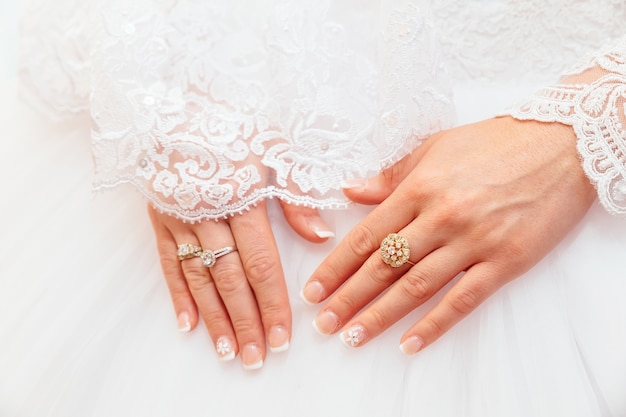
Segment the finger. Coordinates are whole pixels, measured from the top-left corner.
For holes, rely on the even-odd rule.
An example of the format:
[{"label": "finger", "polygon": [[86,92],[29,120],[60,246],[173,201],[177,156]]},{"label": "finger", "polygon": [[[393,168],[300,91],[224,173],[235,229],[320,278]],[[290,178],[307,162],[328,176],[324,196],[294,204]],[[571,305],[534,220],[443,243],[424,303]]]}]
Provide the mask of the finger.
[{"label": "finger", "polygon": [[285,280],[277,248],[264,204],[260,204],[245,215],[232,218],[230,222],[231,229],[237,243],[241,259],[248,281],[254,292],[270,348],[274,352],[284,351],[289,348],[292,322],[291,312]]},{"label": "finger", "polygon": [[[380,246],[382,239],[390,233],[400,230],[412,221],[417,216],[409,195],[399,190],[396,193],[371,212],[365,219],[352,229],[333,251],[314,272],[305,285],[301,292],[301,296],[305,302],[313,304],[323,301],[360,268],[363,264]],[[397,207],[404,207],[399,211]]]},{"label": "finger", "polygon": [[341,333],[340,337],[343,342],[349,346],[356,347],[361,346],[384,331],[407,314],[428,300],[464,269],[469,261],[468,257],[462,256],[452,247],[446,246],[430,254],[414,266],[379,299],[347,324]]},{"label": "finger", "polygon": [[[315,328],[321,333],[328,334],[334,333],[363,308],[386,290],[397,280],[410,270],[412,270],[421,266],[424,257],[442,245],[444,237],[439,231],[433,229],[433,223],[422,218],[418,218],[406,228],[401,231],[399,235],[409,243],[408,262],[399,267],[394,267],[384,262],[380,244],[363,265],[331,298],[317,317],[314,323]],[[396,248],[395,243],[401,243],[397,240],[386,239],[391,247],[392,251],[401,250],[405,248]],[[411,269],[410,262],[418,264]],[[385,254],[390,255],[386,249]]]},{"label": "finger", "polygon": [[402,336],[400,348],[405,354],[414,354],[431,344],[480,305],[486,299],[498,289],[507,280],[503,277],[498,275],[497,269],[486,263],[473,265],[466,273],[450,290],[439,303]]},{"label": "finger", "polygon": [[425,141],[421,146],[390,167],[384,170],[378,175],[365,180],[349,180],[345,182],[344,193],[348,198],[357,203],[370,205],[375,204],[379,204],[391,195],[396,188],[408,175],[414,168],[430,146],[431,141]]},{"label": "finger", "polygon": [[181,261],[190,290],[197,304],[201,316],[212,340],[214,348],[219,360],[224,361],[229,361],[235,358],[237,354],[240,350],[236,333],[231,323],[230,317],[213,280],[210,275],[205,271],[207,267],[203,265],[201,259],[198,257]]},{"label": "finger", "polygon": [[299,206],[294,204],[289,204],[280,199],[280,204],[284,215],[287,221],[294,231],[304,238],[312,242],[317,243],[324,242],[330,238],[336,237],[335,235],[319,214],[319,210],[303,206]]},{"label": "finger", "polygon": [[[240,253],[246,249],[238,248],[238,250],[217,258],[212,266],[208,267],[203,264],[201,259],[197,258],[185,265],[185,275],[201,312],[207,311],[208,326],[211,333],[225,332],[227,323],[222,315],[215,315],[217,308],[214,304],[210,293],[215,288],[226,309],[229,322],[234,330],[244,369],[253,370],[262,367],[266,352],[264,331],[255,296],[249,284],[240,259]],[[203,249],[215,251],[236,245],[229,226],[224,220],[217,222],[204,222],[195,230],[200,240]],[[248,229],[250,235],[252,229]]]},{"label": "finger", "polygon": [[148,206],[149,217],[150,217],[155,234],[158,252],[163,273],[170,293],[177,319],[177,325],[180,332],[187,332],[195,328],[198,322],[198,315],[197,308],[192,295],[189,290],[177,255],[177,244],[174,238],[168,229],[161,220],[164,215],[159,213],[150,206]]}]

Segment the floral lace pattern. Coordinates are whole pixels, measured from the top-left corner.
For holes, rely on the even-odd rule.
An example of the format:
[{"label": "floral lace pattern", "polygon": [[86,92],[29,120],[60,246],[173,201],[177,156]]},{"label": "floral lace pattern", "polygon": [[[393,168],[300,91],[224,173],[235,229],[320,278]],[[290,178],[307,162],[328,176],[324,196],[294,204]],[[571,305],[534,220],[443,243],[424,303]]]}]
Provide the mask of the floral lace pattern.
[{"label": "floral lace pattern", "polygon": [[[424,137],[453,123],[448,75],[441,66],[443,61],[455,80],[511,81],[529,78],[546,83],[573,62],[620,32],[626,9],[622,0],[587,1],[443,0],[371,0],[366,7],[354,0],[271,0],[222,2],[215,0],[139,0],[135,2],[92,0],[35,1],[22,25],[22,77],[27,97],[55,119],[90,112],[93,123],[92,143],[96,170],[95,189],[104,189],[131,182],[159,209],[190,221],[236,214],[265,198],[277,197],[293,203],[321,207],[340,207],[347,204],[340,189],[344,180],[371,175],[397,161],[418,145]],[[613,44],[571,71],[579,73],[594,67],[604,68],[606,75],[590,85],[561,84],[543,90],[522,106],[509,111],[514,117],[568,123],[575,127],[586,172],[598,188],[601,201],[611,212],[626,213],[626,196],[622,100],[624,66],[622,46]]]},{"label": "floral lace pattern", "polygon": [[568,75],[583,74],[587,71],[596,71],[602,74],[589,84],[578,84],[568,83],[568,76],[563,79],[562,83],[543,89],[518,107],[511,109],[507,113],[520,120],[532,120],[564,123],[573,127],[578,138],[577,147],[582,159],[585,173],[596,187],[600,201],[609,212],[616,214],[626,214],[626,131],[623,124],[626,119],[625,107],[626,101],[626,36],[588,59],[582,64],[569,71]]},{"label": "floral lace pattern", "polygon": [[[188,0],[157,5],[151,2],[130,9],[124,5],[106,8],[102,46],[95,51],[91,113],[94,121],[93,146],[96,165],[96,189],[132,182],[159,209],[190,221],[232,215],[265,198],[278,197],[291,203],[322,207],[339,207],[348,204],[340,191],[345,179],[369,176],[403,157],[427,136],[450,124],[453,114],[445,74],[438,60],[438,49],[423,13],[412,3],[392,9],[381,22],[376,9],[353,16],[330,2],[273,2],[252,6],[244,2],[226,6],[216,2]],[[384,34],[377,49],[378,35],[363,19],[379,27]]]}]

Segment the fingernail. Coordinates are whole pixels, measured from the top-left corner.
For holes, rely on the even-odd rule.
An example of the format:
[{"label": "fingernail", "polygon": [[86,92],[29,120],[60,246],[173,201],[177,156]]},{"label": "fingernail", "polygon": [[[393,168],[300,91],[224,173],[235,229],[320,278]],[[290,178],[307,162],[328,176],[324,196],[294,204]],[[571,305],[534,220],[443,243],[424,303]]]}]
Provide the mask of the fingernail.
[{"label": "fingernail", "polygon": [[306,303],[310,305],[316,304],[323,300],[324,290],[320,283],[316,281],[309,281],[301,291],[300,294],[301,299]]},{"label": "fingernail", "polygon": [[230,338],[225,336],[218,337],[216,344],[216,350],[218,357],[220,361],[229,361],[235,358],[235,354],[232,342]]},{"label": "fingernail", "polygon": [[182,312],[178,315],[177,320],[177,327],[180,332],[189,332],[191,328],[191,325],[189,315],[187,312]]},{"label": "fingernail", "polygon": [[270,329],[269,338],[268,336],[269,341],[270,351],[275,353],[284,351],[288,350],[290,344],[289,341],[289,335],[287,331],[284,327],[280,326],[274,326]]},{"label": "fingernail", "polygon": [[307,224],[312,231],[321,239],[327,239],[331,237],[335,237],[335,234],[329,229],[327,223],[319,217],[311,217],[307,220]]},{"label": "fingernail", "polygon": [[310,229],[320,238],[326,239],[327,238],[334,238],[335,234],[330,230],[328,226],[321,218],[317,217],[312,217],[307,220],[307,224]]},{"label": "fingernail", "polygon": [[339,325],[339,318],[333,311],[327,310],[319,314],[313,322],[313,326],[316,331],[321,334],[326,335],[334,333],[338,329]]},{"label": "fingernail", "polygon": [[362,179],[357,178],[353,179],[347,179],[342,181],[341,186],[342,188],[347,189],[353,189],[355,190],[360,189],[364,189],[367,187],[368,183],[368,179]]},{"label": "fingernail", "polygon": [[354,325],[340,333],[340,339],[346,346],[351,347],[356,347],[362,344],[366,338],[367,334],[364,327],[360,325]]},{"label": "fingernail", "polygon": [[242,352],[242,358],[243,366],[245,370],[255,370],[261,368],[263,365],[263,360],[260,348],[255,344],[246,344]]},{"label": "fingernail", "polygon": [[418,336],[411,336],[401,343],[399,347],[402,352],[407,355],[411,355],[417,353],[423,348],[424,344],[423,340]]}]

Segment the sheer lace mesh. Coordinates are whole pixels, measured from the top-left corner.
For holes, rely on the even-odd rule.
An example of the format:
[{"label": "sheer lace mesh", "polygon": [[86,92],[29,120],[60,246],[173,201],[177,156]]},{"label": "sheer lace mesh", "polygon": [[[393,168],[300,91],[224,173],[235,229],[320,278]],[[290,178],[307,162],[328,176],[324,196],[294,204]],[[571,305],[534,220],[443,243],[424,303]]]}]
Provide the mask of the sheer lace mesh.
[{"label": "sheer lace mesh", "polygon": [[[93,150],[96,169],[95,188],[104,189],[131,182],[159,209],[190,221],[236,214],[263,198],[278,197],[293,203],[322,207],[339,207],[347,204],[340,190],[342,180],[371,175],[401,158],[433,132],[450,125],[454,119],[444,61],[456,80],[554,79],[563,67],[620,32],[625,14],[623,1],[592,2],[491,0],[487,1],[443,0],[426,7],[426,1],[386,0],[359,1],[265,0],[256,1],[144,0],[125,4],[119,1],[36,0],[22,26],[23,78],[26,96],[55,119],[90,112],[93,123]],[[626,212],[623,119],[623,43],[612,44],[573,70],[557,85],[543,90],[525,104],[509,111],[514,117],[568,123],[575,127],[585,170],[598,189],[601,201],[612,213]],[[601,68],[599,77],[571,78],[571,74],[587,74]]]},{"label": "sheer lace mesh", "polygon": [[615,214],[626,214],[626,132],[624,128],[626,96],[626,36],[606,47],[566,73],[560,83],[541,90],[522,104],[507,111],[510,115],[521,120],[536,120],[546,122],[558,122],[573,126],[578,139],[577,146],[586,175],[596,187],[600,201],[607,210]]},{"label": "sheer lace mesh", "polygon": [[403,1],[375,2],[358,10],[351,1],[228,1],[139,1],[129,5],[115,2],[100,6],[85,31],[99,35],[84,40],[89,48],[90,89],[73,95],[78,102],[89,92],[89,108],[93,121],[93,151],[96,170],[95,189],[107,188],[131,182],[159,209],[189,221],[235,214],[264,198],[278,197],[291,203],[322,207],[339,207],[347,204],[340,187],[345,179],[369,176],[403,157],[427,136],[451,124],[454,118],[446,74],[438,60],[438,50],[425,11]]}]

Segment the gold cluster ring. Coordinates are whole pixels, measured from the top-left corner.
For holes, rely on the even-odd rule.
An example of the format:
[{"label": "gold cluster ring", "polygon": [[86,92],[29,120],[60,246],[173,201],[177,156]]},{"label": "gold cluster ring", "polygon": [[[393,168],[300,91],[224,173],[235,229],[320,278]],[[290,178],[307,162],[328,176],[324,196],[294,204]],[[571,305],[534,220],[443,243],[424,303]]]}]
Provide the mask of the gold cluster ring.
[{"label": "gold cluster ring", "polygon": [[382,240],[380,247],[380,254],[383,261],[387,264],[395,268],[399,267],[407,263],[411,265],[416,265],[409,260],[410,254],[410,250],[408,240],[404,237],[396,233],[391,233]]}]

